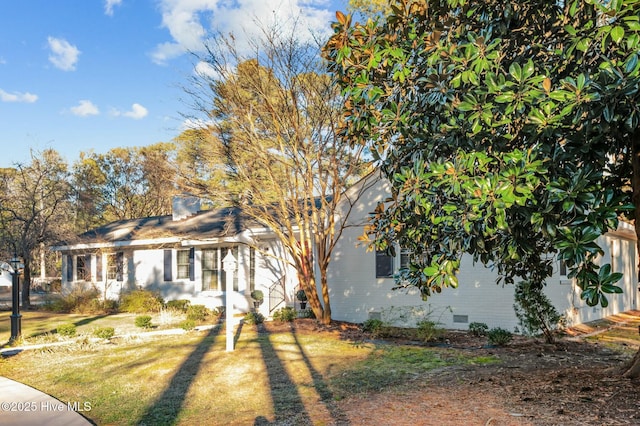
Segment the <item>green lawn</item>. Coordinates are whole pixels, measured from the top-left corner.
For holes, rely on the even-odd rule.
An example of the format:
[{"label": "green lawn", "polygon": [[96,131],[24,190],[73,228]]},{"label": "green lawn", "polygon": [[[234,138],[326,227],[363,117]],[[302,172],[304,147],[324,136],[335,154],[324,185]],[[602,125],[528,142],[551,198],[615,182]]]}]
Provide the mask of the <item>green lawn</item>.
[{"label": "green lawn", "polygon": [[[335,401],[357,394],[374,392],[392,386],[400,386],[431,369],[453,364],[494,362],[494,359],[463,357],[451,349],[367,344],[345,340],[326,334],[301,334],[290,332],[258,333],[255,327],[243,325],[237,333],[236,351],[226,352],[224,329],[218,327],[205,331],[195,331],[180,335],[148,338],[127,337],[105,342],[94,342],[80,338],[76,344],[22,352],[0,361],[0,375],[21,381],[65,401],[88,402],[92,409],[84,414],[98,424],[124,425],[129,424],[264,424],[286,419],[295,424],[334,424],[342,417]],[[86,333],[98,326],[112,326],[121,331],[133,324],[134,314],[99,317],[28,312],[23,320],[25,336],[49,332],[59,324],[73,321]],[[0,336],[8,337],[8,314],[0,314]]]}]

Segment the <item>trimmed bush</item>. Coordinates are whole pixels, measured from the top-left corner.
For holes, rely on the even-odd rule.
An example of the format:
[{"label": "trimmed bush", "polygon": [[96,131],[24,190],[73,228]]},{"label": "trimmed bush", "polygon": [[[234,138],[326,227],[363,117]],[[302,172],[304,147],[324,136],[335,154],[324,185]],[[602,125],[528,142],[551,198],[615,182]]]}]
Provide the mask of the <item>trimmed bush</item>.
[{"label": "trimmed bush", "polygon": [[181,328],[186,331],[190,331],[194,329],[195,329],[196,324],[194,320],[189,319],[182,321],[180,324],[180,328]]},{"label": "trimmed bush", "polygon": [[77,332],[77,328],[75,324],[71,323],[66,323],[57,327],[56,332],[60,335],[66,337],[71,337],[75,336]]},{"label": "trimmed bush", "polygon": [[115,332],[114,328],[112,327],[102,327],[95,329],[93,332],[94,336],[104,339],[109,339],[114,336]]},{"label": "trimmed bush", "polygon": [[204,322],[211,313],[211,312],[206,306],[202,305],[189,305],[186,312],[188,320],[192,320],[196,322]]},{"label": "trimmed bush", "polygon": [[135,313],[154,313],[159,312],[164,305],[164,301],[160,295],[148,290],[134,290],[123,295],[120,304],[120,309],[122,312]]},{"label": "trimmed bush", "polygon": [[295,309],[291,307],[284,307],[274,312],[273,319],[282,322],[291,322],[297,317],[297,313]]},{"label": "trimmed bush", "polygon": [[512,333],[507,330],[497,327],[488,331],[487,335],[490,345],[502,346],[507,345],[511,341],[513,336]]},{"label": "trimmed bush", "polygon": [[264,315],[258,312],[248,312],[244,317],[244,322],[249,325],[253,325],[263,323],[264,321]]},{"label": "trimmed bush", "polygon": [[471,322],[469,325],[469,333],[477,337],[486,336],[488,331],[488,325],[484,323],[478,322]]},{"label": "trimmed bush", "polygon": [[365,332],[373,333],[375,334],[379,332],[382,328],[384,324],[382,320],[378,319],[367,319],[362,325],[362,330]]},{"label": "trimmed bush", "polygon": [[140,328],[147,329],[153,328],[152,327],[152,317],[148,315],[142,315],[135,318],[135,325]]}]

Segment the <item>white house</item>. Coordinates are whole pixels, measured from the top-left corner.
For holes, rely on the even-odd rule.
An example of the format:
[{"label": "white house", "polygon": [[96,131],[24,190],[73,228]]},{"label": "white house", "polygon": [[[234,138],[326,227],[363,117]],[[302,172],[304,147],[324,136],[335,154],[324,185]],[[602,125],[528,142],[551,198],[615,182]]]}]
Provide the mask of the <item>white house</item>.
[{"label": "white house", "polygon": [[[198,203],[190,198],[174,204],[174,215],[115,222],[81,235],[77,239],[54,248],[63,254],[62,282],[65,289],[77,285],[94,285],[108,298],[116,299],[122,290],[144,288],[159,291],[165,300],[188,299],[193,303],[214,307],[224,305],[227,284],[231,285],[236,308],[246,312],[252,305],[250,295],[253,289],[262,290],[266,298],[260,309],[265,316],[284,304],[293,305],[295,291],[298,285],[296,272],[286,260],[286,255],[270,230],[244,216],[239,208],[200,211]],[[373,173],[348,190],[345,195],[354,201],[356,194],[362,194],[356,204],[344,203],[340,216],[349,213],[347,225],[332,255],[328,279],[333,319],[359,323],[373,317],[398,325],[411,326],[421,319],[431,319],[448,328],[466,329],[471,322],[483,322],[490,326],[511,329],[519,325],[513,308],[514,287],[497,285],[495,272],[480,265],[474,265],[468,257],[462,259],[458,288],[445,290],[424,302],[417,291],[391,290],[395,285],[393,274],[401,267],[402,257],[390,258],[368,250],[358,240],[368,216],[389,194],[388,183]],[[558,310],[565,314],[569,323],[576,324],[627,310],[638,309],[637,257],[634,228],[622,226],[619,230],[603,235],[600,240],[606,252],[602,259],[603,263],[611,263],[615,271],[623,272],[622,295],[609,295],[609,308],[589,307],[579,297],[580,291],[559,265],[547,285],[546,292]],[[228,283],[221,262],[230,250],[237,262],[233,283]]]},{"label": "white house", "polygon": [[[118,299],[122,291],[134,289],[147,289],[159,292],[165,300],[189,299],[192,304],[200,304],[213,308],[225,305],[226,292],[230,285],[235,309],[246,312],[254,305],[250,295],[253,290],[262,290],[265,299],[258,309],[265,315],[293,300],[297,280],[295,270],[290,267],[283,252],[271,233],[257,223],[246,218],[238,208],[227,208],[201,211],[199,202],[193,198],[179,198],[174,201],[173,215],[117,221],[80,235],[73,241],[62,243],[52,249],[62,252],[62,286],[67,290],[77,286],[95,286],[107,299]],[[236,261],[232,282],[228,282],[222,261],[230,251]]]},{"label": "white house", "polygon": [[[363,232],[363,225],[368,214],[373,211],[377,204],[389,196],[389,183],[379,178],[360,200],[359,207],[352,211],[348,221],[351,226],[346,228],[332,258],[329,277],[333,319],[360,323],[372,317],[400,325],[410,326],[423,319],[438,321],[446,328],[466,329],[471,322],[484,322],[490,327],[501,327],[512,330],[519,324],[514,311],[514,287],[509,285],[504,286],[496,284],[497,275],[494,271],[479,264],[474,266],[470,256],[463,257],[458,278],[460,285],[456,288],[447,288],[423,302],[417,290],[391,290],[396,285],[392,275],[401,267],[402,257],[390,258],[374,251],[368,251],[357,239]],[[627,310],[638,309],[637,254],[633,227],[622,224],[619,230],[601,236],[600,242],[605,251],[602,262],[611,264],[614,270],[623,273],[624,277],[620,285],[625,293],[618,295],[608,295],[609,305],[606,309],[588,306],[580,298],[580,290],[572,280],[567,279],[565,270],[558,265],[552,278],[548,280],[545,291],[558,311],[565,314],[570,324],[582,323]]]}]

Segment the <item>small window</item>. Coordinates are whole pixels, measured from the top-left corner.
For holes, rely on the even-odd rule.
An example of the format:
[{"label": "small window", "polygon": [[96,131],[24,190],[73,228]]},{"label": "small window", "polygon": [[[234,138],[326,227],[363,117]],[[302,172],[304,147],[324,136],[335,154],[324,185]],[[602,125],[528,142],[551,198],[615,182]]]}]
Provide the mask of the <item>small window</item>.
[{"label": "small window", "polygon": [[91,281],[91,255],[82,255],[76,257],[76,280],[81,281]]},{"label": "small window", "polygon": [[102,259],[102,255],[97,253],[96,258],[96,281],[98,282],[102,282],[103,280],[103,274],[102,269],[103,271]]},{"label": "small window", "polygon": [[400,251],[400,269],[407,269],[409,268],[412,257],[412,250],[406,248],[402,248]]},{"label": "small window", "polygon": [[394,257],[390,255],[383,251],[376,250],[376,278],[386,278],[393,277],[394,267]]},{"label": "small window", "polygon": [[562,260],[562,258],[559,262],[559,274],[562,276],[567,276],[567,266],[565,260]]},{"label": "small window", "polygon": [[190,276],[190,250],[181,250],[177,251],[177,279],[188,279]]},{"label": "small window", "polygon": [[110,280],[122,281],[124,268],[123,269],[124,261],[124,256],[122,252],[116,253],[111,253],[107,255],[107,279]]}]

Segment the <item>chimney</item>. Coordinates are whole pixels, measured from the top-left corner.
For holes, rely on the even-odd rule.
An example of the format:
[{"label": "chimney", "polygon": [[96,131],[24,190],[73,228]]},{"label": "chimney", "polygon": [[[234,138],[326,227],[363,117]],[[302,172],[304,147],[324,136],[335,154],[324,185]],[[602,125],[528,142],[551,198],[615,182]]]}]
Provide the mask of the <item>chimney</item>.
[{"label": "chimney", "polygon": [[174,221],[181,220],[194,215],[200,211],[201,207],[201,203],[200,198],[186,194],[181,195],[177,195],[173,197],[172,204],[173,217],[172,218]]}]

